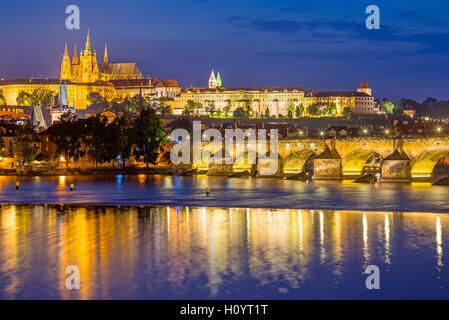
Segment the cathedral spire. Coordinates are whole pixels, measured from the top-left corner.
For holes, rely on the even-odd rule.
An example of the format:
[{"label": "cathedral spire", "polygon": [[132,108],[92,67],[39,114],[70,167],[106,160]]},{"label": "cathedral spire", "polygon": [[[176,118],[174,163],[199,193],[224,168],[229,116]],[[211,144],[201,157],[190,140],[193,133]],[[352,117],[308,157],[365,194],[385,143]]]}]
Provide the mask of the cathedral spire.
[{"label": "cathedral spire", "polygon": [[66,41],[65,46],[64,57],[66,56],[70,56],[68,54],[67,43]]},{"label": "cathedral spire", "polygon": [[107,45],[105,42],[105,46],[104,59],[104,64],[108,64],[108,54],[107,49]]},{"label": "cathedral spire", "polygon": [[79,60],[77,54],[77,48],[75,43],[74,48],[74,52],[72,60],[72,64],[78,64],[79,62]]},{"label": "cathedral spire", "polygon": [[209,82],[209,88],[215,88],[216,84],[216,80],[215,75],[213,70],[212,70],[210,75]]},{"label": "cathedral spire", "polygon": [[218,72],[215,85],[216,85],[217,89],[218,88],[222,87],[222,82],[220,74],[220,72]]},{"label": "cathedral spire", "polygon": [[84,55],[91,55],[92,53],[91,49],[90,36],[90,30],[88,29],[87,37],[86,42]]}]

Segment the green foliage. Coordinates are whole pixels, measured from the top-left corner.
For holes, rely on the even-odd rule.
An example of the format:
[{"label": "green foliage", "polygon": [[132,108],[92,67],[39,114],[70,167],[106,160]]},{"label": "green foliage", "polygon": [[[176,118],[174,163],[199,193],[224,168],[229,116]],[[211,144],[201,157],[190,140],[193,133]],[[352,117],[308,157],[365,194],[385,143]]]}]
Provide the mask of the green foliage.
[{"label": "green foliage", "polygon": [[308,108],[308,113],[313,116],[317,116],[321,114],[320,113],[321,104],[317,103],[315,103],[311,105]]},{"label": "green foliage", "polygon": [[133,125],[135,137],[134,143],[135,147],[133,151],[133,154],[136,160],[143,158],[147,168],[151,162],[151,164],[155,164],[157,160],[159,153],[166,142],[166,135],[162,127],[162,123],[156,114],[155,110],[151,109],[146,109],[141,112],[139,117],[135,120]]},{"label": "green foliage", "polygon": [[110,106],[106,100],[100,93],[96,92],[90,92],[87,96],[88,105],[87,109],[91,111],[95,111],[104,109],[108,109]]},{"label": "green foliage", "polygon": [[66,161],[66,167],[68,168],[70,160],[71,159],[75,162],[79,160],[85,153],[82,147],[82,141],[83,129],[80,124],[77,120],[76,116],[69,112],[61,115],[60,120],[54,124],[51,128],[51,132],[50,139],[57,147],[56,153],[65,157]]},{"label": "green foliage", "polygon": [[118,134],[117,127],[112,124],[108,124],[107,119],[108,118],[98,115],[97,116],[88,118],[86,122],[83,140],[88,149],[89,156],[93,158],[96,166],[99,164],[113,160],[118,156]]},{"label": "green foliage", "polygon": [[268,107],[265,112],[265,116],[266,118],[270,118],[271,114],[270,116],[270,111]]},{"label": "green foliage", "polygon": [[0,105],[6,105],[6,100],[4,96],[3,90],[1,88],[0,91]]},{"label": "green foliage", "polygon": [[193,100],[187,100],[187,101],[184,107],[182,114],[185,115],[189,116],[189,115],[193,114],[194,110],[197,105]]},{"label": "green foliage", "polygon": [[335,117],[337,114],[337,108],[335,104],[333,103],[329,103],[326,105],[325,114],[330,117]]},{"label": "green foliage", "polygon": [[38,152],[39,148],[37,143],[37,139],[36,134],[30,121],[29,121],[24,125],[16,128],[14,133],[15,137],[15,143],[14,154],[16,158],[20,163],[25,165],[33,161]]},{"label": "green foliage", "polygon": [[134,131],[132,125],[128,118],[124,117],[116,117],[113,122],[109,124],[110,134],[110,138],[117,142],[115,146],[111,146],[111,152],[112,157],[120,156],[121,162],[121,166],[124,167],[126,166],[126,160],[131,156],[134,139]]},{"label": "green foliage", "polygon": [[31,106],[33,102],[32,99],[32,95],[25,91],[21,90],[18,94],[16,98],[16,101],[19,106]]},{"label": "green foliage", "polygon": [[32,94],[22,90],[19,92],[16,98],[16,101],[19,106],[36,106],[38,105],[49,108],[52,107],[54,100],[56,96],[53,91],[39,88],[34,90]]},{"label": "green foliage", "polygon": [[213,103],[209,103],[206,107],[204,111],[212,117],[217,113],[216,108],[214,104]]},{"label": "green foliage", "polygon": [[389,114],[393,114],[395,110],[395,106],[391,101],[387,100],[385,100],[382,104],[382,109],[385,113]]},{"label": "green foliage", "polygon": [[295,117],[298,118],[302,117],[303,115],[304,110],[304,106],[301,104],[297,106],[295,110]]},{"label": "green foliage", "polygon": [[235,109],[233,113],[233,117],[238,118],[243,118],[247,117],[247,113],[244,109],[243,107],[239,107]]},{"label": "green foliage", "polygon": [[343,117],[347,119],[347,120],[351,120],[353,116],[353,112],[352,111],[349,107],[345,107],[343,110]]}]

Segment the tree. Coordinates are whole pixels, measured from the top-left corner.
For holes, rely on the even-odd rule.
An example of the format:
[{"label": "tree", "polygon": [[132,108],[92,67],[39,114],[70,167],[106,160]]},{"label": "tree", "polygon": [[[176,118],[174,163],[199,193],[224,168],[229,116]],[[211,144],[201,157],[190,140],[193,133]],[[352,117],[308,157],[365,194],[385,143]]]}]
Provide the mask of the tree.
[{"label": "tree", "polygon": [[239,107],[235,109],[233,113],[233,117],[238,118],[243,118],[247,116],[247,114],[243,108],[244,107]]},{"label": "tree", "polygon": [[206,107],[206,110],[205,110],[207,114],[209,114],[212,118],[216,112],[216,108],[213,102],[209,103]]},{"label": "tree", "polygon": [[58,122],[53,125],[50,130],[51,130],[50,141],[54,143],[57,148],[56,153],[59,155],[63,155],[66,160],[66,168],[68,168],[70,160],[71,159],[76,163],[85,153],[82,147],[82,137],[84,129],[78,121],[76,117],[73,113],[68,112],[63,114],[62,114]]},{"label": "tree", "polygon": [[288,118],[292,119],[294,117],[295,113],[295,108],[293,104],[290,104],[288,109],[288,113],[287,114]]},{"label": "tree", "polygon": [[248,105],[244,108],[246,109],[245,112],[245,116],[249,118],[252,117],[252,109],[250,105]]},{"label": "tree", "polygon": [[100,93],[96,92],[90,92],[87,96],[88,105],[87,109],[91,111],[97,111],[105,109],[111,109],[109,108],[113,105],[109,105],[107,101]]},{"label": "tree", "polygon": [[342,114],[344,118],[346,118],[348,120],[352,119],[353,115],[353,114],[352,110],[348,107],[345,107],[343,110]]},{"label": "tree", "polygon": [[231,107],[229,103],[223,108],[223,115],[224,117],[228,117],[230,112]]},{"label": "tree", "polygon": [[159,153],[166,142],[166,135],[162,128],[162,124],[154,109],[144,109],[133,123],[135,137],[134,141],[135,147],[133,151],[133,154],[136,160],[143,159],[148,169],[150,163],[155,164],[157,160]]},{"label": "tree", "polygon": [[395,110],[395,106],[391,101],[387,100],[385,100],[382,104],[382,109],[385,113],[389,114],[393,114]]},{"label": "tree", "polygon": [[0,134],[0,157],[4,158],[5,157],[7,156],[7,152],[5,143],[2,136]]},{"label": "tree", "polygon": [[331,117],[335,117],[337,114],[337,108],[335,104],[336,103],[328,103],[326,106],[325,112],[327,116]]},{"label": "tree", "polygon": [[33,104],[32,95],[25,91],[21,90],[20,90],[16,98],[16,101],[19,106],[30,106]]},{"label": "tree", "polygon": [[308,113],[313,116],[317,116],[320,115],[320,111],[321,105],[317,103],[315,103],[311,105],[308,108]]},{"label": "tree", "polygon": [[297,118],[302,117],[304,110],[304,106],[301,104],[297,106],[295,112],[295,117]]},{"label": "tree", "polygon": [[34,90],[31,96],[31,101],[33,106],[35,106],[39,105],[47,108],[51,108],[53,104],[55,96],[54,92],[50,90],[40,88]]},{"label": "tree", "polygon": [[268,107],[265,111],[265,116],[266,118],[270,118],[271,114],[270,116],[270,111]]},{"label": "tree", "polygon": [[6,105],[6,100],[4,96],[3,90],[1,88],[0,91],[0,105]]},{"label": "tree", "polygon": [[39,149],[37,145],[37,139],[36,134],[30,121],[27,121],[24,125],[16,128],[14,133],[16,142],[15,144],[14,153],[16,158],[20,163],[24,165],[29,163],[33,161]]},{"label": "tree", "polygon": [[118,117],[108,126],[111,126],[111,133],[113,141],[117,141],[116,148],[117,150],[112,152],[113,154],[117,154],[117,157],[122,161],[120,161],[122,168],[126,166],[126,161],[131,155],[132,148],[134,141],[134,132],[130,122],[128,118],[122,117]]},{"label": "tree", "polygon": [[187,115],[188,116],[192,114],[193,114],[194,110],[196,106],[196,103],[192,100],[187,100],[186,105],[185,103],[184,109],[182,113],[183,115]]},{"label": "tree", "polygon": [[88,155],[93,158],[96,168],[99,164],[113,160],[118,156],[119,150],[117,142],[118,138],[118,132],[114,129],[118,128],[113,125],[109,125],[106,117],[99,115],[93,117],[89,117],[86,121],[84,140],[84,142],[88,148]]},{"label": "tree", "polygon": [[168,105],[167,106],[163,106],[165,107],[161,110],[161,115],[164,116],[169,116],[173,114],[173,112],[172,108]]}]

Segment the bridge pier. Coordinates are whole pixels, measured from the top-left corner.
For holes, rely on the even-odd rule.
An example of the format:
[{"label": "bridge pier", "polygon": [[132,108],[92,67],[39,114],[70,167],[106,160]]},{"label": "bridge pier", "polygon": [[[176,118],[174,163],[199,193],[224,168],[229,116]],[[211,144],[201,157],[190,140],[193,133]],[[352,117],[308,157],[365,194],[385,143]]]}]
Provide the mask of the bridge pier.
[{"label": "bridge pier", "polygon": [[407,154],[403,151],[396,150],[390,155],[383,159],[382,168],[382,177],[384,181],[399,181],[410,182],[410,177],[411,167],[410,165],[411,161]]},{"label": "bridge pier", "polygon": [[319,155],[314,159],[314,176],[313,178],[318,180],[323,179],[327,179],[338,180],[342,178],[342,161],[341,157],[334,147],[332,150],[326,145],[325,150]]}]

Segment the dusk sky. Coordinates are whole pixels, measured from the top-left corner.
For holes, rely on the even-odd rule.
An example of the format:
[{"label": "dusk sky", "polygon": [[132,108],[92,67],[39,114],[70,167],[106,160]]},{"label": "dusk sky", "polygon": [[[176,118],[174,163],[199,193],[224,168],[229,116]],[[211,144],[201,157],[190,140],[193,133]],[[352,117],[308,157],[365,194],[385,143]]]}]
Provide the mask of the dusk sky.
[{"label": "dusk sky", "polygon": [[[74,44],[84,46],[86,34],[89,27],[93,47],[97,50],[98,60],[102,60],[105,42],[107,42],[110,62],[137,62],[142,74],[161,79],[176,79],[183,88],[193,86],[205,87],[211,70],[220,71],[224,87],[307,87],[314,90],[355,90],[364,77],[371,86],[375,97],[395,100],[401,97],[409,97],[421,101],[429,96],[449,100],[449,0],[372,0],[319,1],[261,0],[257,1],[239,0],[216,1],[212,0],[133,1],[113,0],[105,1],[17,0],[2,2],[0,17],[2,40],[0,44],[0,77],[5,79],[24,78],[59,78],[60,64],[66,40],[72,57]],[[68,31],[65,27],[65,8],[71,4],[79,5],[81,13],[81,30]],[[380,30],[366,30],[365,25],[365,8],[372,4],[379,5],[381,16]]]}]

